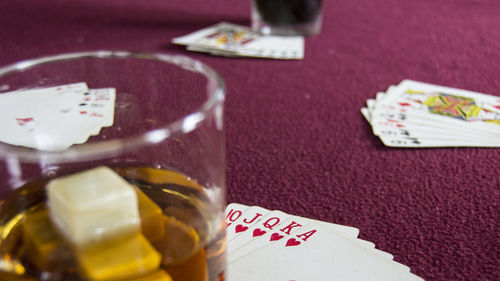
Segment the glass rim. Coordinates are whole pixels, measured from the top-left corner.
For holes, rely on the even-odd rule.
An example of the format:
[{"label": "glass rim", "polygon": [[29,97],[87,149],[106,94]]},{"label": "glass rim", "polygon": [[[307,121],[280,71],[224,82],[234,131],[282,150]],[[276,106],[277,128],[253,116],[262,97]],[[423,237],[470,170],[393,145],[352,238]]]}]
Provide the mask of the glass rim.
[{"label": "glass rim", "polygon": [[42,65],[78,59],[100,58],[130,58],[157,61],[171,64],[192,72],[204,75],[207,80],[207,86],[211,83],[215,84],[214,92],[204,100],[203,104],[193,111],[187,112],[182,117],[162,125],[146,132],[120,139],[102,140],[92,143],[85,143],[70,147],[62,151],[45,151],[7,144],[0,141],[0,159],[14,159],[29,162],[37,162],[41,160],[45,162],[64,162],[93,160],[97,154],[100,158],[120,152],[150,144],[156,144],[176,135],[188,133],[199,127],[207,117],[208,113],[224,102],[226,87],[223,79],[214,69],[204,63],[186,56],[154,52],[142,52],[118,50],[99,50],[95,51],[89,51],[68,53],[46,56],[24,60],[0,67],[0,79],[7,75]]}]

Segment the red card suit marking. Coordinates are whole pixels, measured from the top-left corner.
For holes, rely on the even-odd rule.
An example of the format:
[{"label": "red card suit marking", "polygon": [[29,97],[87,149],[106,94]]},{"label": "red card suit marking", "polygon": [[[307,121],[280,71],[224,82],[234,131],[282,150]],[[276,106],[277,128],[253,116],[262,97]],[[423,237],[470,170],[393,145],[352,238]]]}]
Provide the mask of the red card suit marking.
[{"label": "red card suit marking", "polygon": [[253,237],[260,236],[266,233],[267,232],[258,228],[254,230],[253,233]]},{"label": "red card suit marking", "polygon": [[287,242],[285,247],[292,246],[297,246],[297,245],[301,244],[301,242],[296,240],[295,238],[290,238]]},{"label": "red card suit marking", "polygon": [[242,232],[247,230],[249,228],[246,226],[244,226],[240,224],[235,227],[235,232],[237,233]]},{"label": "red card suit marking", "polygon": [[16,118],[16,120],[19,126],[25,126],[26,124],[30,122],[34,122],[35,120],[31,117],[27,118]]},{"label": "red card suit marking", "polygon": [[90,114],[91,117],[105,117],[101,114],[95,113]]},{"label": "red card suit marking", "polygon": [[280,239],[284,237],[285,236],[278,234],[280,233],[273,233],[270,238],[270,241],[275,241]]}]

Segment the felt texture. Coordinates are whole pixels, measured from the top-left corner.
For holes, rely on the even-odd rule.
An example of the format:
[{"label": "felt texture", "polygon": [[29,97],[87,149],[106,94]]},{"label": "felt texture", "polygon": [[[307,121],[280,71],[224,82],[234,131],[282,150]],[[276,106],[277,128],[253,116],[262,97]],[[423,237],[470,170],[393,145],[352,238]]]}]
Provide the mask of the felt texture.
[{"label": "felt texture", "polygon": [[222,21],[250,25],[250,1],[194,0],[173,1],[157,0],[71,0],[28,1],[24,0],[1,0],[0,5],[0,66],[27,58],[66,52],[103,49],[124,49],[185,54],[211,65],[223,76],[227,84],[227,101],[225,109],[225,122],[227,137],[227,201],[253,205],[359,228],[361,238],[374,242],[378,248],[394,255],[395,260],[411,267],[413,272],[427,280],[499,280],[499,244],[500,150],[472,148],[402,149],[386,148],[374,135],[359,111],[367,99],[404,79],[409,79],[477,91],[499,96],[500,80],[500,0],[324,0],[324,20],[321,34],[306,39],[305,59],[296,61],[217,57],[184,51],[183,47],[172,45],[170,39]]}]

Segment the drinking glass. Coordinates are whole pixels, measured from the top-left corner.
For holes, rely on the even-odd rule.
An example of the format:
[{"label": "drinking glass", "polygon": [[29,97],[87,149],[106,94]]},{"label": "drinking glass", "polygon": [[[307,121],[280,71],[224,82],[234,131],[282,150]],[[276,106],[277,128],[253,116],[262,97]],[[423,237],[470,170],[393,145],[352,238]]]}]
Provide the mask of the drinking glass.
[{"label": "drinking glass", "polygon": [[297,36],[301,35],[306,36],[320,33],[322,21],[322,0],[252,0],[251,14],[252,22],[252,28],[257,31],[263,34],[270,35]]},{"label": "drinking glass", "polygon": [[[46,135],[55,140],[64,138],[66,133],[81,130],[88,138],[83,137],[65,149],[30,148],[26,143],[44,143],[39,134],[27,132],[13,143],[0,143],[0,280],[109,280],[208,281],[223,280],[226,265],[224,212],[225,202],[225,150],[223,120],[223,108],[225,88],[222,78],[210,67],[200,62],[183,56],[123,51],[92,51],[56,55],[23,61],[0,68],[0,104],[4,95],[14,96],[29,89],[43,89],[85,81],[89,89],[115,88],[116,94],[112,125],[88,130],[79,119],[65,118],[67,112],[45,112],[42,104],[27,109],[22,106],[14,106],[11,112],[0,114],[4,118],[15,116],[19,108],[55,115],[49,123],[45,119],[34,125],[54,133]],[[70,224],[79,221],[84,228],[90,225],[81,218],[92,213],[104,221],[114,222],[120,215],[106,209],[115,207],[124,211],[134,210],[140,217],[138,231],[103,239],[102,229],[91,229],[90,242],[81,245],[72,243],[81,232],[71,236],[71,232],[61,230],[60,217],[71,213]],[[82,211],[74,205],[62,203],[62,211],[55,203],[49,202],[48,186],[79,188],[76,192],[82,198],[105,190],[100,186],[108,180],[97,177],[95,171],[103,169],[123,180],[128,192],[134,190],[135,201],[129,206],[121,198],[121,191],[112,191],[109,203],[98,196],[84,203],[94,207]],[[69,106],[65,111],[74,112],[80,110],[83,103]],[[17,105],[27,101],[21,98]]]}]

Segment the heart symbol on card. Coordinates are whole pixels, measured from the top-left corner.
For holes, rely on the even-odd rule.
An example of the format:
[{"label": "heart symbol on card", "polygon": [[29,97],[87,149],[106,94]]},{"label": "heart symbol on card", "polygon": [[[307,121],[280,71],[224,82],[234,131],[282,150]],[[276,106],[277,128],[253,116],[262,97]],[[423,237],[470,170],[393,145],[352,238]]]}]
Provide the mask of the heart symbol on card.
[{"label": "heart symbol on card", "polygon": [[284,237],[285,236],[278,234],[280,233],[273,233],[271,236],[270,241],[275,241],[280,239]]},{"label": "heart symbol on card", "polygon": [[256,228],[253,232],[253,237],[260,236],[266,233],[267,232],[258,228]]},{"label": "heart symbol on card", "polygon": [[28,118],[16,118],[16,120],[19,126],[24,126],[28,123],[31,122],[35,122],[34,118],[30,117]]},{"label": "heart symbol on card", "polygon": [[244,226],[240,224],[235,227],[235,232],[237,233],[242,232],[248,229],[248,227],[246,226]]},{"label": "heart symbol on card", "polygon": [[297,246],[297,245],[301,244],[301,242],[296,240],[295,238],[290,238],[287,242],[285,247],[292,246]]}]

